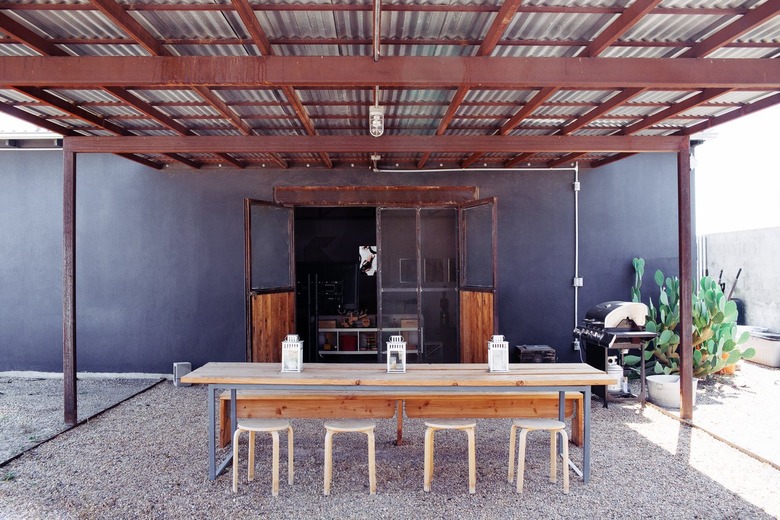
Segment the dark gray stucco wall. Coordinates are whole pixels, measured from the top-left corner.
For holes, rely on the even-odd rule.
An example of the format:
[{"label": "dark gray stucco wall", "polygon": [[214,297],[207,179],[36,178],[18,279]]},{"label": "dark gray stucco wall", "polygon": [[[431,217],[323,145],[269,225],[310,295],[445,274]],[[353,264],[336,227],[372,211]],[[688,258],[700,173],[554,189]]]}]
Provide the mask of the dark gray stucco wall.
[{"label": "dark gray stucco wall", "polygon": [[[244,360],[243,198],[272,199],[273,185],[476,185],[482,197],[498,196],[499,234],[499,327],[512,344],[550,344],[559,350],[559,362],[577,359],[571,348],[571,330],[574,324],[574,244],[573,173],[556,171],[506,172],[373,173],[364,169],[279,171],[268,169],[241,171],[231,169],[154,171],[115,156],[83,155],[78,158],[77,217],[77,359],[79,371],[169,372],[174,361],[191,361],[196,366],[209,361]],[[0,180],[0,370],[61,370],[62,157],[58,152],[4,152]],[[580,171],[580,268],[586,284],[580,292],[579,315],[601,300],[628,299],[632,279],[631,258],[639,255],[673,275],[677,263],[676,160],[673,155],[640,155],[594,170]]]}]

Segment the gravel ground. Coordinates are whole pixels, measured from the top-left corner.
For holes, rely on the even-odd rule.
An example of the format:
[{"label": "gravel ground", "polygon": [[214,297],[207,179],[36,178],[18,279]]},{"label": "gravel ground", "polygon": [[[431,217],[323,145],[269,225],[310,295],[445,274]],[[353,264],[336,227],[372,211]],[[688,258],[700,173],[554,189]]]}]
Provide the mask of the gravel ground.
[{"label": "gravel ground", "polygon": [[[437,433],[435,476],[430,494],[422,491],[423,441],[424,426],[420,420],[405,420],[404,446],[394,447],[395,419],[377,421],[377,455],[378,495],[369,496],[364,436],[343,434],[335,437],[333,486],[329,498],[322,495],[323,449],[324,431],[320,420],[295,420],[295,484],[286,484],[286,451],[283,439],[280,493],[275,499],[270,492],[269,439],[258,436],[257,476],[253,482],[246,482],[246,448],[242,442],[239,491],[232,494],[230,473],[223,473],[213,483],[207,479],[206,392],[202,386],[178,388],[166,381],[38,447],[0,467],[0,518],[95,518],[414,518],[614,518],[755,519],[780,517],[780,470],[714,438],[701,429],[688,427],[657,408],[628,401],[611,404],[606,410],[598,399],[592,402],[592,476],[586,485],[572,473],[571,492],[564,496],[561,483],[548,483],[548,447],[546,434],[530,435],[524,494],[515,494],[513,485],[506,482],[509,420],[477,420],[477,494],[468,495],[465,435],[454,432]],[[766,413],[780,398],[779,371],[746,364],[729,384],[719,379],[700,388],[694,419],[716,417],[703,427],[721,436],[732,426],[737,437],[759,439],[755,446],[777,442],[777,413]],[[571,458],[580,462],[582,451],[572,445]],[[774,393],[754,398],[765,385]]]}]

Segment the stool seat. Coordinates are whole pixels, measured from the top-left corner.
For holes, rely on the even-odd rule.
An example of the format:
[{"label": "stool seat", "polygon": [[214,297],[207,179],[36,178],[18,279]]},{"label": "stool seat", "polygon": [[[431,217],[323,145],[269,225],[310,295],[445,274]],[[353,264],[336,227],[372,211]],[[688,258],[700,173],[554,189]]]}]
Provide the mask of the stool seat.
[{"label": "stool seat", "polygon": [[375,440],[374,431],[376,424],[367,420],[339,420],[337,421],[328,421],[323,424],[326,430],[325,445],[324,490],[324,495],[329,495],[332,481],[332,457],[333,443],[332,438],[334,434],[341,433],[361,433],[366,434],[368,447],[368,458],[370,493],[372,495],[376,494]]},{"label": "stool seat", "polygon": [[337,433],[346,432],[364,432],[374,430],[376,425],[372,422],[367,420],[341,420],[337,421],[328,421],[323,424],[326,429]]},{"label": "stool seat", "polygon": [[514,455],[517,429],[520,429],[518,453],[518,462],[516,492],[521,493],[523,489],[525,462],[525,451],[528,432],[541,430],[550,432],[550,482],[556,482],[557,474],[557,448],[556,444],[557,436],[561,436],[563,463],[563,482],[565,495],[569,492],[569,475],[568,436],[565,429],[565,423],[554,419],[522,418],[513,420],[510,432],[509,461],[508,482],[513,482],[514,462]]},{"label": "stool seat", "polygon": [[264,432],[280,431],[289,429],[291,426],[289,421],[270,419],[242,419],[238,421],[237,428],[247,431]]},{"label": "stool seat", "polygon": [[468,440],[469,486],[469,493],[474,495],[476,482],[475,431],[476,421],[465,419],[431,419],[424,421],[427,428],[425,433],[424,456],[424,491],[429,492],[431,488],[431,482],[433,478],[434,458],[433,460],[434,437],[434,432],[441,430],[457,430],[466,432]]},{"label": "stool seat", "polygon": [[248,481],[252,481],[254,477],[255,433],[270,433],[272,437],[272,496],[278,496],[279,480],[279,432],[287,429],[288,435],[288,483],[292,485],[294,476],[293,463],[294,448],[293,443],[293,430],[290,421],[269,419],[243,419],[238,422],[233,439],[233,492],[237,492],[238,470],[238,450],[240,434],[244,432],[249,432],[248,461]]},{"label": "stool seat", "polygon": [[513,425],[520,428],[524,428],[532,431],[537,430],[563,430],[566,426],[564,422],[552,419],[534,418],[521,418],[513,420]]},{"label": "stool seat", "polygon": [[429,419],[425,421],[425,425],[430,428],[443,429],[451,429],[462,430],[476,427],[476,421],[464,419]]}]

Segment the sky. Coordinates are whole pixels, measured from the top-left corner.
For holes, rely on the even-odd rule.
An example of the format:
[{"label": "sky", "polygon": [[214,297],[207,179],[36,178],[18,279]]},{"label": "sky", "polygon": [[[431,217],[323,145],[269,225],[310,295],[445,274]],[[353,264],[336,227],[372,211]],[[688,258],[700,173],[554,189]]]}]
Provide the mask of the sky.
[{"label": "sky", "polygon": [[[695,183],[696,235],[772,227],[780,227],[780,161],[772,154],[780,149],[780,105],[776,105],[706,131],[706,141],[695,149],[695,158],[692,164],[695,169]],[[34,132],[37,127],[0,113],[0,132]]]},{"label": "sky", "polygon": [[699,235],[780,226],[780,163],[774,153],[780,151],[780,105],[776,105],[714,128],[709,132],[717,135],[695,149],[695,176],[696,234]]}]

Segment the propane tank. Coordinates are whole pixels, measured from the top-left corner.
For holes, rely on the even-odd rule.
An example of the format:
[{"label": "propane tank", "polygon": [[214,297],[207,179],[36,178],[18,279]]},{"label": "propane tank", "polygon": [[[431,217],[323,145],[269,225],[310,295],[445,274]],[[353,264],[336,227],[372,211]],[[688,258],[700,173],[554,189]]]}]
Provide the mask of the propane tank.
[{"label": "propane tank", "polygon": [[607,386],[607,391],[611,394],[618,394],[622,393],[623,369],[617,360],[617,356],[609,356],[607,359],[607,374],[612,377],[613,383]]}]

